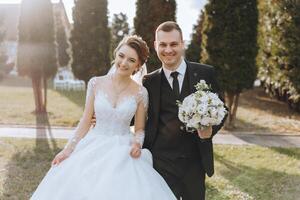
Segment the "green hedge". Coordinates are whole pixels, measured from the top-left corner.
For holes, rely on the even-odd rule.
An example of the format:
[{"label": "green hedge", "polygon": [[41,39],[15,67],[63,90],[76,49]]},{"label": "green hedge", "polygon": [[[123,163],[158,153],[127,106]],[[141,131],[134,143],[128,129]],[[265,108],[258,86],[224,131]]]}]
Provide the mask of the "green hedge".
[{"label": "green hedge", "polygon": [[300,0],[282,0],[278,1],[270,0],[263,0],[265,1],[260,1],[258,6],[260,14],[259,21],[259,36],[258,41],[260,48],[257,58],[257,63],[259,70],[258,77],[262,82],[267,92],[281,100],[285,101],[293,108],[300,111]]}]

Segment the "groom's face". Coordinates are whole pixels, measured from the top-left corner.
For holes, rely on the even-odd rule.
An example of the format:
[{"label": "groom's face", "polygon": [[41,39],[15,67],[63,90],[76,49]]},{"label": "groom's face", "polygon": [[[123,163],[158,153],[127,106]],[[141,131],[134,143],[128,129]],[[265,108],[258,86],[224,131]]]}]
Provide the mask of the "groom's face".
[{"label": "groom's face", "polygon": [[166,68],[171,69],[169,70],[174,70],[178,67],[181,62],[184,51],[184,44],[181,36],[179,32],[179,31],[175,30],[175,29],[169,32],[165,32],[161,30],[156,33],[156,39],[154,43],[157,54],[160,60]]}]

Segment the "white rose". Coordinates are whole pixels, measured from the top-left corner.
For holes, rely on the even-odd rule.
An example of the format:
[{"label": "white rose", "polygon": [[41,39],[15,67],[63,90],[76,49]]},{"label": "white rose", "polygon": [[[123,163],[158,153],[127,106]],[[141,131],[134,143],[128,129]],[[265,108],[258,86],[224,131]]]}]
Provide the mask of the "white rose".
[{"label": "white rose", "polygon": [[217,118],[218,112],[216,108],[214,107],[210,107],[210,116],[213,118]]},{"label": "white rose", "polygon": [[214,93],[210,92],[209,93],[209,97],[212,99],[218,99],[218,95]]},{"label": "white rose", "polygon": [[200,104],[197,106],[197,110],[200,114],[201,112],[201,115],[205,115],[206,114],[208,109],[208,105],[204,103]]},{"label": "white rose", "polygon": [[208,126],[210,122],[210,118],[206,117],[203,117],[201,120],[200,124],[204,126]]},{"label": "white rose", "polygon": [[200,100],[202,103],[205,103],[209,102],[210,98],[206,95],[205,95],[201,97]]},{"label": "white rose", "polygon": [[200,115],[196,113],[197,114],[194,114],[192,118],[193,120],[194,121],[198,123],[200,123],[201,120],[201,116]]}]

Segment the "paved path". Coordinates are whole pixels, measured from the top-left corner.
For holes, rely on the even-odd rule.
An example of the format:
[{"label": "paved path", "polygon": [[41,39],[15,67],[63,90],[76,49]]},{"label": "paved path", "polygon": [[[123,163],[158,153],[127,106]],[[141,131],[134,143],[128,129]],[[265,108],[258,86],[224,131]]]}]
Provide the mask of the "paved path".
[{"label": "paved path", "polygon": [[[271,147],[295,147],[300,148],[300,135],[297,136],[293,135],[280,135],[264,134],[266,135],[259,134],[231,133],[232,134],[221,132],[212,139],[215,144],[222,144],[245,145],[255,145]],[[5,127],[1,126],[0,129],[0,138],[6,137],[23,138],[48,138],[65,139],[69,138],[72,134],[74,130],[73,128],[63,128],[59,127],[48,129],[43,128],[23,127]]]}]

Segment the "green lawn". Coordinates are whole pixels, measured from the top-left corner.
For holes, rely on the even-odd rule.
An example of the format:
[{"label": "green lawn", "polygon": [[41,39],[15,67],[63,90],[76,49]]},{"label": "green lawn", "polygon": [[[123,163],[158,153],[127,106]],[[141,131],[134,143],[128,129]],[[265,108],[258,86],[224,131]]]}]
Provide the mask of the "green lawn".
[{"label": "green lawn", "polygon": [[[49,81],[47,115],[43,116],[37,116],[33,114],[34,108],[33,94],[30,81],[28,78],[16,77],[7,77],[2,81],[0,83],[0,108],[1,112],[0,119],[0,124],[5,125],[29,125],[33,126],[41,124],[44,124],[52,126],[75,126],[78,122],[82,114],[85,96],[85,91],[75,92],[71,92],[65,91],[61,92],[51,89],[51,81]],[[254,132],[257,134],[263,134],[271,132],[275,134],[277,133],[294,134],[298,135],[300,132],[300,113],[290,110],[286,104],[277,100],[271,98],[265,94],[261,87],[241,93],[237,114],[236,127],[230,131],[250,132]]]},{"label": "green lawn", "polygon": [[[0,86],[0,108],[1,112],[0,119],[0,124],[10,125],[14,124],[23,125],[35,125],[39,123],[38,121],[41,117],[31,113],[35,110],[33,96],[33,92],[31,87],[11,86]],[[43,123],[49,124],[53,126],[75,126],[79,120],[82,114],[85,96],[85,91],[69,92],[65,91],[61,92],[50,89],[48,91],[48,114],[42,117],[47,120]]]},{"label": "green lawn", "polygon": [[[267,148],[251,146],[243,146],[215,145],[215,175],[211,178],[207,178],[207,200],[241,200],[245,199],[270,200],[296,200],[300,195],[300,160],[300,149],[272,148]],[[0,200],[28,199],[50,166],[50,162],[53,157],[64,145],[65,140],[50,140],[14,139],[0,139]]]}]

